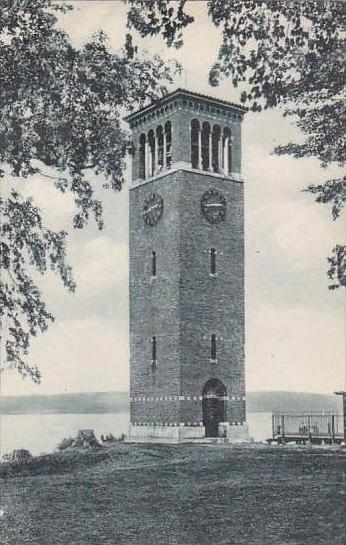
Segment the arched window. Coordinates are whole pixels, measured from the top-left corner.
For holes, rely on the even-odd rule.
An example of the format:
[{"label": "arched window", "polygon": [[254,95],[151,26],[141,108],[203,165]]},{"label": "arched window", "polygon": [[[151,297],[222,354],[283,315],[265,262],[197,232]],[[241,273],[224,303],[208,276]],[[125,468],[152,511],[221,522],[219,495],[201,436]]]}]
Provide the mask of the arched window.
[{"label": "arched window", "polygon": [[199,168],[200,154],[199,148],[200,146],[200,122],[196,119],[191,120],[191,164],[192,168],[197,169]]},{"label": "arched window", "polygon": [[163,151],[164,143],[163,130],[161,126],[159,126],[156,131],[156,135],[157,151],[157,172],[159,172],[162,170],[164,162],[163,161],[163,157],[164,149]]},{"label": "arched window", "polygon": [[146,177],[146,138],[145,134],[141,134],[139,140],[139,179],[145,179]]},{"label": "arched window", "polygon": [[223,132],[223,170],[226,175],[227,175],[231,174],[232,170],[232,139],[231,130],[227,127],[226,127]]},{"label": "arched window", "polygon": [[165,139],[166,143],[165,150],[165,157],[166,159],[165,164],[167,168],[170,168],[172,163],[172,155],[171,151],[172,143],[172,129],[171,122],[167,121],[165,125]]},{"label": "arched window", "polygon": [[155,138],[154,131],[151,129],[148,134],[148,144],[149,148],[148,159],[148,176],[151,177],[154,175],[155,171]]},{"label": "arched window", "polygon": [[201,145],[202,165],[202,169],[206,171],[210,169],[211,165],[210,166],[211,146],[211,137],[210,126],[208,122],[204,122],[202,126]]},{"label": "arched window", "polygon": [[211,248],[210,253],[210,274],[212,275],[216,275],[216,252],[215,248]]},{"label": "arched window", "polygon": [[217,350],[216,339],[216,335],[214,334],[212,334],[210,338],[210,360],[214,362],[217,360]]},{"label": "arched window", "polygon": [[221,168],[219,167],[221,167],[220,162],[221,164],[221,152],[222,154],[221,146],[222,142],[221,141],[221,129],[219,125],[214,125],[213,127],[212,138],[212,171],[215,172],[220,172]]}]

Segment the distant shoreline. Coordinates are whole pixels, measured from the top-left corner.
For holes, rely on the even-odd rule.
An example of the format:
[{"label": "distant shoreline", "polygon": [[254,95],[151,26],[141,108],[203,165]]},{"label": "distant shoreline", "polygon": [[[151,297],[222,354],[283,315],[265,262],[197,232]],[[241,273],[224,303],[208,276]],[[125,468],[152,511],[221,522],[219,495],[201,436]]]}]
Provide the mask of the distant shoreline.
[{"label": "distant shoreline", "polygon": [[[68,394],[17,396],[2,396],[0,404],[0,415],[47,414],[111,414],[129,412],[130,401],[128,392],[94,392],[90,393],[74,393]],[[247,397],[247,412],[302,411],[306,412],[325,411],[342,412],[342,403],[340,398],[332,394],[321,394],[294,392],[267,391],[269,392],[248,392]]]},{"label": "distant shoreline", "polygon": [[73,411],[39,411],[33,412],[35,411],[15,412],[8,412],[0,411],[0,419],[2,415],[3,416],[14,416],[37,415],[70,415],[74,414],[78,415],[93,414],[93,415],[98,414],[116,414],[129,413],[129,408],[123,410],[105,411],[85,411],[81,412]]}]

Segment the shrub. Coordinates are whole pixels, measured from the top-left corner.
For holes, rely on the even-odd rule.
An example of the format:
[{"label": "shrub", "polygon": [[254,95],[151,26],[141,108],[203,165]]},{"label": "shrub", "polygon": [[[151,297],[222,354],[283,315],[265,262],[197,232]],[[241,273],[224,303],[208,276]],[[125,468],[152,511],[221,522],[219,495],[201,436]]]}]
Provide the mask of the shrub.
[{"label": "shrub", "polygon": [[64,450],[73,446],[74,446],[75,442],[75,440],[71,437],[67,437],[69,438],[63,438],[58,445],[57,448],[60,451]]}]

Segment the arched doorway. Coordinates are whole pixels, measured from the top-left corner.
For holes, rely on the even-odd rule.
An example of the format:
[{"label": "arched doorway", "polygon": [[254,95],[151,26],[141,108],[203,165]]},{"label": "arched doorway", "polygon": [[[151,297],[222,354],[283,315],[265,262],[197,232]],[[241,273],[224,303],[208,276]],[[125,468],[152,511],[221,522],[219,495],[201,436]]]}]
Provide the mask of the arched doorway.
[{"label": "arched doorway", "polygon": [[218,427],[220,422],[225,422],[226,418],[226,389],[222,382],[217,379],[210,379],[204,386],[202,392],[202,410],[203,424],[205,427],[205,433],[206,437],[218,437]]}]

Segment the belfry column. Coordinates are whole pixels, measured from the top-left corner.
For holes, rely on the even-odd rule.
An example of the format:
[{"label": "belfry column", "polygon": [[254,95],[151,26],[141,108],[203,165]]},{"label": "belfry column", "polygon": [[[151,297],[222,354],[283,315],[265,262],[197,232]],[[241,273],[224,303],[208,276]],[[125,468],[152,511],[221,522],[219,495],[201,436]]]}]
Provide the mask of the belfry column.
[{"label": "belfry column", "polygon": [[148,138],[146,135],[145,144],[145,178],[146,178],[150,177],[149,170],[149,145]]},{"label": "belfry column", "polygon": [[163,169],[165,170],[167,167],[167,137],[165,127],[163,130]]},{"label": "belfry column", "polygon": [[224,160],[223,164],[224,166],[224,174],[228,175],[229,174],[228,169],[229,165],[228,164],[228,154],[229,138],[230,137],[226,136],[224,142],[223,154]]},{"label": "belfry column", "polygon": [[154,170],[154,174],[158,172],[158,139],[157,134],[155,131],[154,142]]},{"label": "belfry column", "polygon": [[233,163],[232,165],[233,159],[233,135],[231,134],[229,138],[229,146],[227,150],[228,166],[228,173],[231,174],[233,169]]},{"label": "belfry column", "polygon": [[218,169],[219,173],[222,173],[223,171],[222,158],[222,135],[221,132],[218,141]]},{"label": "belfry column", "polygon": [[149,174],[148,176],[149,178],[153,176],[153,152],[152,147],[150,141],[148,144],[149,159],[148,164],[149,170]]},{"label": "belfry column", "polygon": [[202,134],[201,129],[199,126],[198,133],[198,169],[201,170],[202,170]]},{"label": "belfry column", "polygon": [[208,142],[209,148],[209,161],[208,170],[211,171],[213,170],[212,163],[212,130],[210,129]]}]

